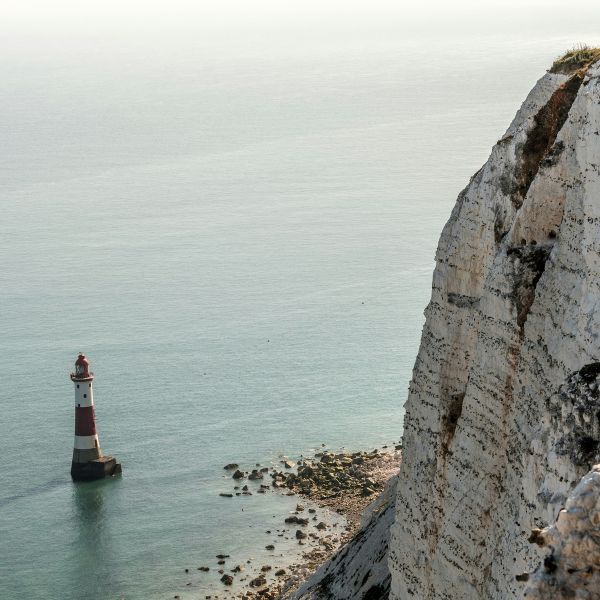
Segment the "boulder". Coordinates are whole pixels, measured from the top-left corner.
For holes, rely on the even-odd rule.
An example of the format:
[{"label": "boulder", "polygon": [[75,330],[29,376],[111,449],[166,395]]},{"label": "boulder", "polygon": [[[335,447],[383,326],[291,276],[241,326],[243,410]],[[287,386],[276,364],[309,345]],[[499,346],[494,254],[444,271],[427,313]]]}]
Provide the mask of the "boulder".
[{"label": "boulder", "polygon": [[250,581],[250,586],[253,587],[260,587],[266,585],[266,578],[262,575],[261,575]]}]

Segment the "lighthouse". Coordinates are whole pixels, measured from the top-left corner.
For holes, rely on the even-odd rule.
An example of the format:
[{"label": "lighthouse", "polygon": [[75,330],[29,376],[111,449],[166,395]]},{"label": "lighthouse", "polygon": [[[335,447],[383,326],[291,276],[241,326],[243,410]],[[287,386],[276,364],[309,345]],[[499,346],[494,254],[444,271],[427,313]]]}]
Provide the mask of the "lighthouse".
[{"label": "lighthouse", "polygon": [[93,394],[93,384],[94,375],[89,369],[90,363],[86,356],[80,353],[75,363],[75,372],[69,375],[74,384],[75,398],[75,432],[73,456],[71,470],[71,475],[74,480],[91,480],[104,478],[121,472],[121,466],[114,457],[103,455],[99,442],[95,420]]}]

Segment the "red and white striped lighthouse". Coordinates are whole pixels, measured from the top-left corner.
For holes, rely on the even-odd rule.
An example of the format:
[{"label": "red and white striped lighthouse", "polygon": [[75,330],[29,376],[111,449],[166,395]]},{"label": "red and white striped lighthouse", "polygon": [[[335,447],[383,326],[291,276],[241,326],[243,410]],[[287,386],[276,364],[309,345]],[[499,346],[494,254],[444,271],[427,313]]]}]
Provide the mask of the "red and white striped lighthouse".
[{"label": "red and white striped lighthouse", "polygon": [[80,353],[75,363],[75,372],[69,375],[75,386],[75,431],[74,446],[71,473],[73,479],[80,480],[98,479],[121,472],[121,465],[112,456],[104,456],[100,447],[95,420],[92,382],[95,375],[89,370],[90,364],[88,359]]}]

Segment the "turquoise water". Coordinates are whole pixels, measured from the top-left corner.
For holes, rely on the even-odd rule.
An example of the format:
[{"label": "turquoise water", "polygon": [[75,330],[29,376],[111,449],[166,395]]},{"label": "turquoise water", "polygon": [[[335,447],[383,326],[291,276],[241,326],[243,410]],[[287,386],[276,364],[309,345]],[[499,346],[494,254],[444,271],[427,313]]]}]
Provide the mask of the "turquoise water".
[{"label": "turquoise water", "polygon": [[[373,34],[358,27],[350,35],[326,41],[278,40],[272,53],[268,42],[222,52],[218,41],[182,39],[155,44],[100,40],[94,52],[77,37],[38,53],[5,53],[0,68],[6,91],[0,100],[0,123],[6,142],[1,152],[0,285],[2,292],[1,329],[0,598],[75,600],[201,598],[215,582],[194,570],[219,553],[262,558],[267,530],[295,505],[295,499],[270,495],[228,499],[217,495],[232,488],[221,467],[235,461],[249,468],[320,448],[365,448],[400,439],[406,393],[428,298],[436,241],[457,195],[505,129],[522,99],[555,56],[577,38],[572,31],[477,37],[467,32],[427,41],[433,60],[422,61],[423,38]],[[102,448],[123,461],[123,478],[91,484],[75,484],[69,479],[73,425],[73,389],[67,375],[79,350],[92,360],[98,426]],[[282,543],[277,550],[291,556],[291,548]]]}]

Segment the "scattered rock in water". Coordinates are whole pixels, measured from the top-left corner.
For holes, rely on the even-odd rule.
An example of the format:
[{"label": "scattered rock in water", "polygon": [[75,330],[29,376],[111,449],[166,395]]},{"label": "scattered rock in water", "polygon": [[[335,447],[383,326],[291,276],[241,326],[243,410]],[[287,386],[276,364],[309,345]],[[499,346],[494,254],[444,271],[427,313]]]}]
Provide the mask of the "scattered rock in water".
[{"label": "scattered rock in water", "polygon": [[308,519],[299,517],[295,515],[292,515],[292,516],[285,518],[285,523],[290,524],[307,525],[308,523]]},{"label": "scattered rock in water", "polygon": [[230,558],[230,555],[223,554],[219,554],[215,556],[217,557],[215,558],[219,559],[223,559]]},{"label": "scattered rock in water", "polygon": [[244,473],[238,469],[238,470],[235,471],[232,476],[233,479],[241,479],[245,477]]},{"label": "scattered rock in water", "polygon": [[186,568],[183,570],[187,573],[189,573],[189,568]]},{"label": "scattered rock in water", "polygon": [[233,496],[233,494],[231,493],[220,493],[219,496],[224,497],[232,498]]},{"label": "scattered rock in water", "polygon": [[261,575],[250,581],[250,586],[253,587],[261,587],[265,585],[266,585],[266,578],[262,575]]},{"label": "scattered rock in water", "polygon": [[[382,488],[380,471],[393,468],[393,459],[399,457],[392,448],[399,450],[403,444],[399,443],[384,449],[358,452],[322,450],[308,459],[302,457],[296,462],[282,458],[279,466],[262,468],[258,462],[255,469],[244,472],[232,464],[232,475],[238,474],[239,479],[246,478],[260,482],[250,493],[252,485],[236,484],[235,490],[241,489],[244,495],[264,493],[271,488],[275,490],[283,488],[283,494],[289,496],[300,495],[294,513],[289,513],[285,520],[286,526],[300,526],[291,530],[287,527],[268,531],[267,535],[288,540],[295,539],[299,545],[307,545],[303,555],[310,558],[310,568],[316,567],[326,556],[348,537],[348,532],[357,524],[353,506],[365,506],[371,499],[365,497],[377,494]],[[235,597],[239,600],[274,600],[278,598],[288,577],[296,575],[296,570],[303,565],[293,565],[286,569],[264,564],[257,575],[245,573],[233,580],[245,587]],[[348,518],[350,524],[345,528],[334,529],[338,524],[321,521],[318,509],[306,507],[302,502],[303,498],[313,499]],[[242,573],[242,564],[231,568],[217,571],[222,575]],[[267,584],[266,576],[273,571],[277,580]],[[259,481],[265,478],[265,472],[269,475],[270,486]],[[275,544],[267,544],[265,550],[275,552]],[[228,589],[223,595],[227,594],[233,599]],[[305,529],[310,520],[312,527]]]},{"label": "scattered rock in water", "polygon": [[217,564],[220,565],[224,565],[226,561],[224,560],[219,560]]},{"label": "scattered rock in water", "polygon": [[225,470],[231,470],[238,469],[239,465],[236,463],[230,463],[225,466],[224,467]]},{"label": "scattered rock in water", "polygon": [[209,572],[210,570],[210,568],[206,566],[199,566],[197,570],[204,572]]},{"label": "scattered rock in water", "polygon": [[233,584],[233,578],[232,576],[228,574],[224,574],[221,578],[221,582],[225,585],[230,586]]}]

